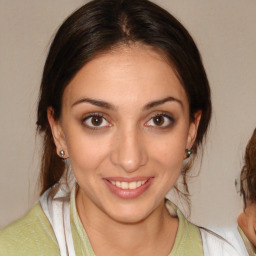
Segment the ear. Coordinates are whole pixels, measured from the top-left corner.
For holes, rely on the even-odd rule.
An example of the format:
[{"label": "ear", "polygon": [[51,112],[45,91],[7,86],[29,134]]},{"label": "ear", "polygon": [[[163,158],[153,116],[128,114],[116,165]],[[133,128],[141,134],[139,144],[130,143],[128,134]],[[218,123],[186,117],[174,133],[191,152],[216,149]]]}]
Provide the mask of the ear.
[{"label": "ear", "polygon": [[203,111],[199,110],[194,114],[194,119],[190,122],[189,127],[188,135],[187,139],[187,143],[186,147],[187,149],[191,149],[194,143],[197,136],[197,133],[198,129],[202,114],[202,112]]},{"label": "ear", "polygon": [[[61,126],[60,121],[56,121],[54,118],[54,111],[52,107],[49,107],[47,110],[47,115],[48,121],[50,125],[52,134],[56,148],[56,153],[62,158],[68,158],[69,156],[66,143],[65,138],[62,127]],[[59,152],[64,151],[64,155],[59,154],[61,153]]]}]

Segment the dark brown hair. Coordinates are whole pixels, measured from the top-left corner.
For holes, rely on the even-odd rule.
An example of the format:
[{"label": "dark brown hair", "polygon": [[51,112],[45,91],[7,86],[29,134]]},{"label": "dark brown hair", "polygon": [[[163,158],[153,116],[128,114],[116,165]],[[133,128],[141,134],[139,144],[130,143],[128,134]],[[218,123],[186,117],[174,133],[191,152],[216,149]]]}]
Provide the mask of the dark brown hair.
[{"label": "dark brown hair", "polygon": [[[57,121],[61,116],[62,96],[65,88],[80,69],[95,56],[121,45],[137,43],[148,45],[163,53],[175,69],[178,76],[186,92],[188,98],[190,109],[190,115],[192,119],[197,110],[202,110],[202,115],[197,137],[193,147],[193,152],[196,153],[198,147],[202,142],[207,130],[211,115],[211,103],[210,90],[206,74],[201,59],[200,54],[193,40],[187,31],[173,16],[163,9],[150,1],[144,0],[94,0],[84,5],[70,16],[60,27],[51,45],[44,69],[41,85],[37,121],[38,131],[42,133],[44,137],[44,151],[41,164],[41,178],[42,188],[41,193],[59,181],[65,170],[65,163],[58,157],[47,118],[47,108],[52,107],[54,111],[54,117]],[[188,168],[183,171],[184,183],[186,186],[186,175]]]},{"label": "dark brown hair", "polygon": [[240,177],[241,193],[243,197],[245,209],[248,202],[251,203],[256,203],[256,129],[255,129],[247,145],[244,158],[244,165],[242,169]]}]

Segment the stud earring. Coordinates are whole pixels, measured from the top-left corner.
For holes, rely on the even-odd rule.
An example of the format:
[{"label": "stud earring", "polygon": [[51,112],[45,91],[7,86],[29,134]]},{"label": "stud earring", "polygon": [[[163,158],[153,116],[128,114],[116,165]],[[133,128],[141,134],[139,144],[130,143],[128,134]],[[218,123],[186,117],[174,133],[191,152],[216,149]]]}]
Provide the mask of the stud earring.
[{"label": "stud earring", "polygon": [[191,155],[192,155],[193,151],[192,149],[185,149],[185,152],[188,159]]},{"label": "stud earring", "polygon": [[63,159],[65,154],[64,150],[61,150],[60,153],[60,154]]}]

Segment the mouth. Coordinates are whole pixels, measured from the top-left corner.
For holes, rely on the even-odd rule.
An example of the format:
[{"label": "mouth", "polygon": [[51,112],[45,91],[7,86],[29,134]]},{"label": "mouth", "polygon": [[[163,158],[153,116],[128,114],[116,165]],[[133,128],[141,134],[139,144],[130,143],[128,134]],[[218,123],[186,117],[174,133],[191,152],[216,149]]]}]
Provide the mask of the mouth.
[{"label": "mouth", "polygon": [[138,188],[143,185],[147,182],[147,180],[137,181],[128,182],[122,181],[113,181],[109,180],[110,183],[111,181],[111,184],[119,188],[124,189],[134,190],[134,189]]},{"label": "mouth", "polygon": [[103,179],[105,183],[112,193],[113,193],[119,197],[125,199],[130,199],[138,197],[146,191],[152,183],[154,178],[152,177],[135,178],[131,179],[121,178],[122,177],[118,178],[105,178]]}]

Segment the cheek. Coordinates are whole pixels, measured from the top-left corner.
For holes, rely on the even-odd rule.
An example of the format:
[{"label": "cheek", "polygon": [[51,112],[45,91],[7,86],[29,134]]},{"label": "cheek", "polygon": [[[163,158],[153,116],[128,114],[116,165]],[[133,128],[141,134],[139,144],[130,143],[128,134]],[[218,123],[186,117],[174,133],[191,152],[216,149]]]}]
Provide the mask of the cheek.
[{"label": "cheek", "polygon": [[152,143],[151,151],[151,155],[155,157],[160,162],[166,165],[173,166],[181,166],[183,162],[184,158],[187,139],[187,138],[184,133],[180,134],[176,134],[165,136],[163,139],[154,141],[154,143]]},{"label": "cheek", "polygon": [[107,156],[109,151],[109,142],[107,138],[96,139],[96,137],[85,135],[86,134],[77,133],[76,135],[72,135],[72,137],[68,137],[67,141],[67,145],[71,164],[73,170],[75,174],[87,171],[95,171],[97,168],[104,160]]}]

